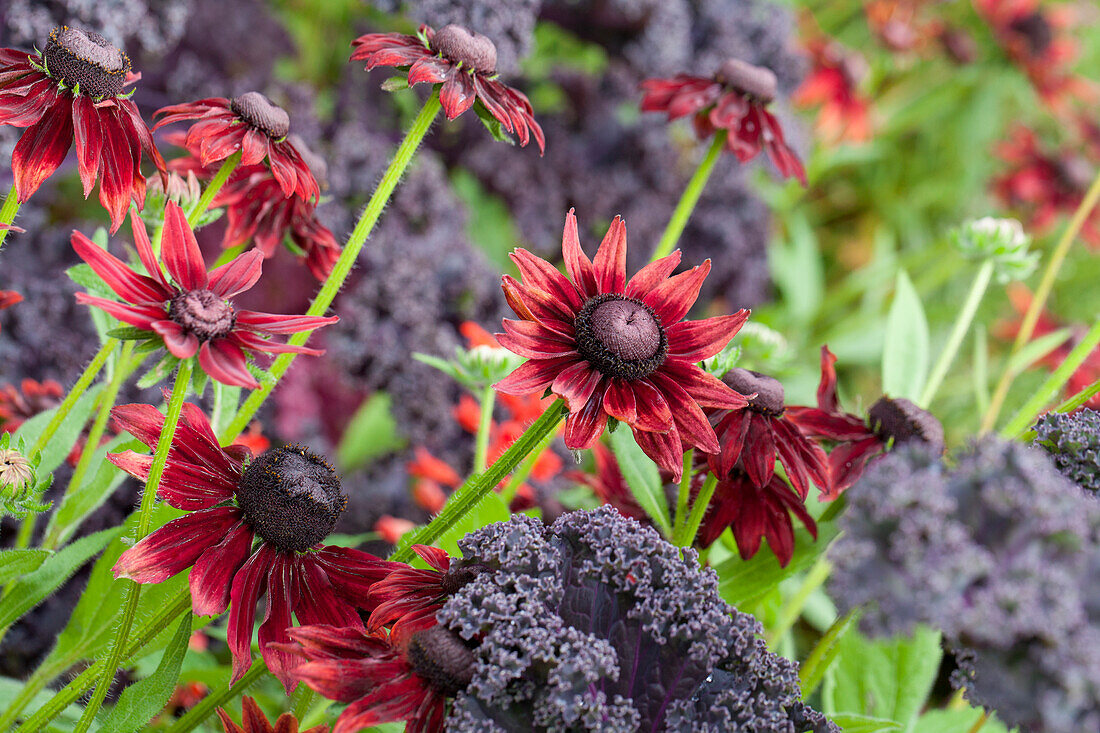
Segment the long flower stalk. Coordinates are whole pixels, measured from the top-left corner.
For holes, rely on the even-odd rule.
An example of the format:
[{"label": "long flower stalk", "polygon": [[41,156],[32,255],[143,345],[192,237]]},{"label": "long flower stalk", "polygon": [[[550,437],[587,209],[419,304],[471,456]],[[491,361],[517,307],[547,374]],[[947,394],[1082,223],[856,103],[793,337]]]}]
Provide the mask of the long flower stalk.
[{"label": "long flower stalk", "polygon": [[[441,108],[438,94],[433,93],[428,98],[396,152],[368,203],[332,271],[306,313],[309,317],[324,315],[356,263],[360,252],[402,176],[412,160],[418,147],[429,130]],[[221,439],[226,445],[243,431],[289,368],[297,354],[287,353],[278,356],[271,366],[269,378],[265,379],[260,389],[254,390],[241,406]],[[303,346],[313,331],[304,331],[290,336],[289,343],[296,346]]]},{"label": "long flower stalk", "polygon": [[492,386],[488,386],[483,391],[479,401],[480,417],[477,433],[475,437],[475,450],[473,468],[474,473],[484,471],[487,465],[487,457],[496,393]]},{"label": "long flower stalk", "polygon": [[655,261],[671,253],[679,239],[703,191],[726,142],[728,132],[722,129],[717,131],[709,148],[686,187],[651,257],[651,261]]},{"label": "long flower stalk", "polygon": [[986,260],[981,266],[976,274],[965,302],[955,322],[947,343],[941,353],[935,364],[919,401],[921,407],[927,408],[941,385],[967,333],[993,275],[995,266],[993,260]]},{"label": "long flower stalk", "polygon": [[[148,534],[155,497],[165,468],[191,378],[192,366],[190,360],[184,360],[180,363],[161,432],[141,500],[135,538],[138,542]],[[127,588],[122,619],[118,628],[116,638],[108,653],[107,660],[92,696],[75,728],[75,733],[84,733],[88,730],[106,695],[125,650],[140,597],[140,584],[131,581]]]},{"label": "long flower stalk", "polygon": [[242,157],[242,152],[238,150],[223,161],[215,176],[205,188],[200,198],[188,214],[187,219],[189,226],[195,227],[218,193],[237,167]]},{"label": "long flower stalk", "polygon": [[[1026,312],[1009,355],[1009,361],[1031,338],[1041,313],[1053,287],[1056,277],[1081,229],[1100,199],[1100,174],[1098,174],[1076,210],[1056,246],[1038,287]],[[980,433],[987,433],[993,429],[1015,377],[1010,368],[1006,365],[981,424]]]}]

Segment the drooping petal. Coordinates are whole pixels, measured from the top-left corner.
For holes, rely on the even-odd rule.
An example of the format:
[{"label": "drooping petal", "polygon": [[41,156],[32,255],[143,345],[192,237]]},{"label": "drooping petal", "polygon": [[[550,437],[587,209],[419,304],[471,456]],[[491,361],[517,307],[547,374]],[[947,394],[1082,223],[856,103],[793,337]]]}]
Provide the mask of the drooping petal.
[{"label": "drooping petal", "polygon": [[638,415],[636,423],[631,426],[643,431],[663,433],[676,428],[670,407],[661,390],[645,379],[631,382],[631,387],[634,392]]},{"label": "drooping petal", "polygon": [[453,120],[472,107],[476,99],[476,90],[469,74],[461,70],[451,71],[449,78],[443,82],[439,92],[441,104],[448,119]]},{"label": "drooping petal", "polygon": [[169,201],[166,206],[162,242],[163,260],[170,276],[185,290],[204,289],[208,287],[208,279],[204,261],[193,232],[182,209],[175,202]]},{"label": "drooping petal", "polygon": [[631,425],[635,424],[638,419],[638,408],[634,392],[629,381],[616,379],[610,379],[604,401],[604,408],[608,415],[616,419]]},{"label": "drooping petal", "polygon": [[191,513],[170,522],[142,540],[121,555],[113,569],[115,577],[129,579],[139,583],[159,583],[192,565],[203,552],[220,542],[226,531],[240,520],[240,511],[234,507],[222,507]]},{"label": "drooping petal", "polygon": [[82,94],[75,97],[72,106],[72,114],[79,173],[83,188],[84,197],[87,199],[94,187],[98,173],[104,136],[98,114],[90,97]]},{"label": "drooping petal", "polygon": [[683,441],[707,453],[718,453],[719,444],[713,428],[708,421],[701,408],[688,392],[675,381],[660,371],[650,374],[650,381],[661,390],[670,406],[677,428]]},{"label": "drooping petal", "polygon": [[584,407],[604,379],[602,374],[585,361],[579,361],[560,372],[555,378],[551,385],[551,391],[564,399],[570,412],[578,412]]},{"label": "drooping petal", "polygon": [[675,481],[679,481],[682,476],[683,466],[683,446],[678,431],[674,428],[664,433],[634,430],[633,434],[638,445],[659,467],[671,473]]},{"label": "drooping petal", "polygon": [[264,543],[259,548],[234,575],[230,593],[231,605],[227,629],[227,641],[233,657],[233,682],[239,680],[251,665],[251,643],[257,603],[259,596],[265,591],[269,571],[273,565],[278,553],[272,546]]},{"label": "drooping petal", "polygon": [[361,608],[370,608],[366,605],[371,586],[391,573],[407,566],[401,563],[386,561],[357,549],[326,546],[319,549],[315,554],[317,560],[321,562],[330,581],[339,595],[349,602]]},{"label": "drooping petal", "polygon": [[352,605],[337,594],[326,572],[324,563],[318,561],[313,553],[305,553],[298,558],[298,587],[296,593],[295,614],[302,625],[323,624],[333,626],[363,628],[362,620]]},{"label": "drooping petal", "polygon": [[590,448],[601,436],[607,423],[607,415],[603,408],[603,401],[606,387],[601,384],[599,389],[595,390],[585,405],[579,411],[571,413],[565,422],[564,439],[566,447],[572,450],[578,450]]},{"label": "drooping petal", "polygon": [[252,530],[245,522],[241,521],[227,532],[221,542],[205,551],[195,562],[189,575],[189,582],[194,614],[199,615],[217,616],[224,612],[229,606],[231,583],[234,576],[250,555],[254,537]]},{"label": "drooping petal", "polygon": [[62,163],[73,141],[73,129],[71,111],[71,97],[61,94],[51,107],[47,109],[40,119],[24,131],[14,148],[11,163],[19,202],[24,204],[39,187]]},{"label": "drooping petal", "polygon": [[161,336],[169,352],[180,359],[186,359],[195,355],[199,348],[199,342],[198,338],[183,328],[180,324],[170,320],[159,320],[152,324],[153,330]]},{"label": "drooping petal", "polygon": [[237,346],[225,339],[216,339],[202,344],[199,350],[199,363],[208,376],[228,386],[237,386],[254,389],[260,386],[258,382],[247,369],[247,359],[244,352]]},{"label": "drooping petal", "polygon": [[266,608],[264,619],[259,628],[258,639],[261,654],[270,671],[283,684],[288,696],[297,683],[291,673],[297,662],[294,654],[278,647],[291,641],[286,629],[292,626],[292,617],[298,583],[297,560],[293,555],[279,554],[274,560],[268,574]]},{"label": "drooping petal", "polygon": [[137,165],[134,155],[134,148],[138,147],[136,141],[132,141],[127,131],[119,120],[115,110],[100,110],[99,116],[104,136],[103,147],[101,153],[99,201],[110,215],[112,223],[110,229],[111,233],[115,232],[124,220],[131,201],[134,184],[134,172]]},{"label": "drooping petal", "polygon": [[746,473],[756,487],[766,486],[773,476],[776,458],[775,436],[772,425],[773,419],[749,410],[744,411],[750,416],[741,453],[742,464]]}]

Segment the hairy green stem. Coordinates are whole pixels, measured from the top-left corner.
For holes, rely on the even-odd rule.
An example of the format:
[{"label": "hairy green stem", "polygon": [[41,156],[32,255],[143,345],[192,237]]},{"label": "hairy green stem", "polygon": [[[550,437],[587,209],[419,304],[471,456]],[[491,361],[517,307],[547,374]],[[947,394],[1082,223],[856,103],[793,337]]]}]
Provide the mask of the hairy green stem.
[{"label": "hairy green stem", "polygon": [[716,489],[718,480],[715,474],[709,473],[692,507],[686,523],[679,535],[673,538],[673,544],[680,547],[690,547],[693,543],[704,516]]},{"label": "hairy green stem", "polygon": [[556,431],[550,431],[522,462],[519,467],[513,474],[501,492],[501,498],[505,505],[510,506],[522,484],[528,479],[539,460],[555,437]]},{"label": "hairy green stem", "polygon": [[[138,542],[147,535],[157,490],[164,472],[186,395],[190,384],[192,368],[190,360],[184,360],[180,363],[156,449],[141,499],[135,538]],[[104,700],[125,650],[140,597],[141,584],[130,581],[127,588],[122,619],[118,629],[116,638],[109,651],[106,663],[96,685],[95,690],[75,729],[75,733],[86,733]]]},{"label": "hairy green stem", "polygon": [[[125,341],[116,368],[100,398],[99,408],[76,466],[71,477],[65,493],[57,502],[59,507],[69,494],[80,489],[106,429],[109,418],[122,385],[126,379],[140,364],[145,355],[139,355],[136,359],[132,356],[136,341]],[[45,549],[55,549],[59,541],[61,528],[56,526],[48,532],[41,545]]]},{"label": "hairy green stem", "polygon": [[726,142],[728,132],[723,129],[717,131],[709,148],[686,187],[658,244],[651,257],[652,262],[671,253],[679,239],[702,193]]},{"label": "hairy green stem", "polygon": [[932,370],[919,402],[921,407],[927,408],[940,386],[956,356],[991,280],[994,270],[993,260],[986,260],[979,269],[973,281],[967,298],[954,324],[947,343]]},{"label": "hairy green stem", "polygon": [[[1055,248],[1039,285],[1025,314],[1009,356],[1016,354],[1030,340],[1044,306],[1052,290],[1056,277],[1081,229],[1100,199],[1100,174],[1098,174],[1071,219],[1061,238]],[[990,405],[983,417],[980,432],[986,433],[993,429],[1015,377],[1011,370],[1006,366],[994,392]]]},{"label": "hairy green stem", "polygon": [[215,176],[207,185],[198,201],[188,214],[187,219],[189,225],[194,228],[213,200],[239,164],[242,156],[242,151],[238,150],[223,161]]},{"label": "hairy green stem", "polygon": [[[9,225],[13,223],[20,207],[15,185],[13,184],[8,193],[0,210],[0,224]],[[0,247],[2,247],[9,233],[9,229],[0,229]]]},{"label": "hairy green stem", "polygon": [[[372,231],[384,208],[441,108],[438,94],[434,93],[429,96],[398,149],[375,190],[332,271],[308,310],[306,315],[321,316],[325,314],[356,262],[363,246]],[[253,391],[241,406],[222,439],[225,445],[242,432],[289,368],[296,354],[286,353],[278,356],[271,365],[270,374],[259,389]],[[291,335],[289,343],[296,346],[303,346],[313,331],[306,331]]]},{"label": "hairy green stem", "polygon": [[410,541],[402,541],[401,545],[389,558],[395,561],[408,562],[413,558],[412,544],[431,545],[472,509],[550,435],[554,433],[563,418],[564,401],[558,398],[498,459],[482,473],[472,475],[450,498],[440,513],[427,525],[408,535]]},{"label": "hairy green stem", "polygon": [[685,452],[683,463],[682,476],[679,486],[675,511],[672,527],[673,537],[679,537],[687,518],[688,504],[690,497],[690,489],[692,477],[692,471],[694,456],[694,449],[690,448]]},{"label": "hairy green stem", "polygon": [[168,729],[168,733],[183,733],[193,730],[209,717],[217,707],[223,706],[241,693],[268,671],[266,664],[261,659],[255,661],[246,673],[234,684],[225,684],[205,697]]},{"label": "hairy green stem", "polygon": [[1100,320],[1097,320],[1082,340],[1074,348],[1062,363],[1035,392],[1001,431],[1001,438],[1014,439],[1033,425],[1042,409],[1057,393],[1100,343]]},{"label": "hairy green stem", "polygon": [[[106,667],[106,660],[100,659],[71,681],[40,709],[28,718],[18,729],[18,733],[27,733],[40,730],[88,691],[101,675]],[[189,588],[184,587],[176,597],[166,604],[133,635],[123,657],[127,663],[131,663],[139,652],[183,614],[190,611],[191,601]],[[46,684],[50,680],[42,679],[36,689],[30,689],[30,681],[0,718],[0,730],[4,730]]]},{"label": "hairy green stem", "polygon": [[478,473],[484,471],[487,465],[487,458],[489,441],[492,424],[493,412],[495,404],[495,391],[491,385],[484,389],[480,401],[480,418],[475,443],[475,451],[473,467],[473,472]]}]

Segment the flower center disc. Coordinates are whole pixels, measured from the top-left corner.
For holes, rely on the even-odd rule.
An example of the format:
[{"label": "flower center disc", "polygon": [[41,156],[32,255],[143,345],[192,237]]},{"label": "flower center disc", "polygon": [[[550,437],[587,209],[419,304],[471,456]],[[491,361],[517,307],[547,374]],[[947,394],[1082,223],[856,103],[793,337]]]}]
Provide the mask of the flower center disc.
[{"label": "flower center disc", "polygon": [[575,318],[575,326],[578,351],[592,366],[608,377],[630,380],[644,379],[663,364],[667,355],[667,338],[659,318],[649,307],[640,301],[613,294],[606,294],[589,299]]},{"label": "flower center disc", "polygon": [[225,336],[231,332],[235,323],[235,314],[232,305],[225,299],[208,290],[191,290],[180,293],[171,300],[169,308],[169,317],[202,342]]},{"label": "flower center disc", "polygon": [[59,78],[69,87],[75,89],[79,84],[79,91],[93,98],[115,97],[122,93],[126,77],[131,68],[129,58],[100,34],[62,26],[52,30],[43,55],[49,74],[54,78]]},{"label": "flower center disc", "polygon": [[474,654],[456,634],[443,626],[437,625],[413,634],[407,649],[407,659],[410,665],[417,674],[429,682],[434,689],[448,696],[454,696],[466,688],[472,680],[476,659]]},{"label": "flower center disc", "polygon": [[785,394],[781,383],[773,377],[757,372],[741,368],[733,368],[721,380],[732,389],[746,396],[756,393],[756,397],[749,398],[749,409],[773,417],[780,417],[784,411]]},{"label": "flower center disc", "polygon": [[473,32],[460,25],[449,24],[435,33],[430,43],[431,49],[457,64],[461,64],[465,69],[484,74],[493,74],[496,70],[497,52],[494,44],[489,38],[479,33]]},{"label": "flower center disc", "polygon": [[722,64],[715,76],[717,81],[736,90],[753,97],[764,103],[774,100],[777,92],[777,79],[774,73],[767,68],[756,66],[735,58],[730,58]]},{"label": "flower center disc", "polygon": [[1045,52],[1050,46],[1054,39],[1054,32],[1049,22],[1041,11],[1037,10],[1035,12],[1012,21],[1008,26],[1014,31],[1024,37],[1032,54],[1039,55]]},{"label": "flower center disc", "polygon": [[341,484],[333,468],[322,458],[300,446],[291,446],[267,451],[248,465],[236,494],[237,501],[248,523],[260,537],[282,551],[304,552],[328,536],[334,528],[340,513],[346,509],[347,497],[341,493]]},{"label": "flower center disc", "polygon": [[941,423],[930,413],[905,398],[893,399],[882,396],[868,411],[869,423],[874,432],[884,439],[893,439],[896,444],[907,442],[925,443],[941,453],[945,447],[944,431]]},{"label": "flower center disc", "polygon": [[283,138],[288,134],[290,122],[288,113],[261,93],[252,91],[241,95],[230,100],[230,107],[231,111],[252,127],[262,132],[273,140],[278,140]]}]

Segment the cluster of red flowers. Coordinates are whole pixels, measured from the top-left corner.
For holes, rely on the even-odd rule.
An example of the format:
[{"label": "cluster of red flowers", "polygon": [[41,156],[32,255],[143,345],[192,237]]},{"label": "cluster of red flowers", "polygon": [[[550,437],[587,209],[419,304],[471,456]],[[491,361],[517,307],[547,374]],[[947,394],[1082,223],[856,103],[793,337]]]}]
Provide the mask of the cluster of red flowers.
[{"label": "cluster of red flowers", "polygon": [[819,133],[824,140],[862,142],[871,138],[870,101],[857,89],[867,72],[866,62],[858,53],[844,48],[834,41],[818,38],[807,44],[812,69],[792,97],[793,103],[807,107],[820,107],[816,123]]}]

